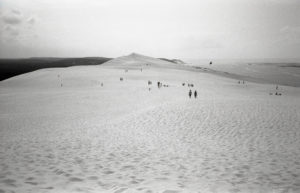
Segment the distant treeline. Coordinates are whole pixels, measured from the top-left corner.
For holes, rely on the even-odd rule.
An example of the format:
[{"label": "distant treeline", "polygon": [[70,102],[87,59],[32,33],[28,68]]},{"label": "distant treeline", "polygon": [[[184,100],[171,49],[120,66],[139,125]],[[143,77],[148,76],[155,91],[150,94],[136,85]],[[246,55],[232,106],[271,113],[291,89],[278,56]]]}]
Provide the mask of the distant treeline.
[{"label": "distant treeline", "polygon": [[25,73],[34,71],[40,69],[46,68],[63,67],[75,66],[92,65],[97,65],[101,64],[110,60],[112,58],[96,57],[86,57],[84,58],[39,58],[17,59],[0,59],[0,81],[7,79],[11,77]]},{"label": "distant treeline", "polygon": [[182,60],[178,59],[172,59],[162,58],[158,58],[158,59],[166,61],[177,64],[185,64]]}]

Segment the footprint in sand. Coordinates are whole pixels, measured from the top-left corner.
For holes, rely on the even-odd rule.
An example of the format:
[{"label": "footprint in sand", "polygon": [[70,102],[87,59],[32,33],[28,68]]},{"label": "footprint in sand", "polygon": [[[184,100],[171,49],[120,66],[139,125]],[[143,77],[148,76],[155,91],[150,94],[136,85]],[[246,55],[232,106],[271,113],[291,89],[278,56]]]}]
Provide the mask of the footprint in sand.
[{"label": "footprint in sand", "polygon": [[17,180],[9,179],[4,179],[6,180],[2,180],[2,183],[8,186],[12,187],[16,187],[16,183],[15,185],[16,181]]},{"label": "footprint in sand", "polygon": [[98,177],[96,176],[91,176],[86,179],[90,180],[98,180]]},{"label": "footprint in sand", "polygon": [[28,181],[24,182],[27,184],[34,185],[35,186],[39,184],[36,182]]},{"label": "footprint in sand", "polygon": [[166,190],[161,193],[179,193],[179,191],[173,190]]},{"label": "footprint in sand", "polygon": [[103,171],[103,173],[109,175],[107,174],[112,174],[116,172],[109,170],[106,171]]},{"label": "footprint in sand", "polygon": [[69,181],[72,182],[80,182],[85,181],[83,179],[75,177],[73,177],[69,178]]},{"label": "footprint in sand", "polygon": [[126,190],[128,189],[126,188],[122,188],[117,190],[113,193],[121,193],[125,191]]}]

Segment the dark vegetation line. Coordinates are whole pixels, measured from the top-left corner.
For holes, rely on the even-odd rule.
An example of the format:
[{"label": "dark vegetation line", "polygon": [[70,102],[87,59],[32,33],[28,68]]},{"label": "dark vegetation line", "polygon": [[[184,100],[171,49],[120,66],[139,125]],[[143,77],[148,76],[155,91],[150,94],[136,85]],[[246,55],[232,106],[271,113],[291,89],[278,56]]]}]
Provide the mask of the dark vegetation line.
[{"label": "dark vegetation line", "polygon": [[0,81],[22,74],[34,71],[39,69],[48,68],[64,67],[77,66],[95,65],[99,65],[110,60],[112,58],[98,57],[87,57],[83,58],[39,58],[17,59],[0,59]]},{"label": "dark vegetation line", "polygon": [[184,64],[184,62],[182,60],[178,59],[172,59],[162,58],[158,58],[158,59],[166,61],[177,64]]}]

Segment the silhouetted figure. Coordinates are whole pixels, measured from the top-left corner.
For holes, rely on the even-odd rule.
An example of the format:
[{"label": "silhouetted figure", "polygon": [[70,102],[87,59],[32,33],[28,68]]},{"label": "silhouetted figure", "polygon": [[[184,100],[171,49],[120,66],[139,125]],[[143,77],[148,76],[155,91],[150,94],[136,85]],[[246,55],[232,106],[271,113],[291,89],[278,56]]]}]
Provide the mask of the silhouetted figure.
[{"label": "silhouetted figure", "polygon": [[182,83],[182,86],[185,86],[185,83]]},{"label": "silhouetted figure", "polygon": [[161,88],[162,87],[162,83],[160,82],[157,83],[158,88]]},{"label": "silhouetted figure", "polygon": [[243,84],[245,84],[245,81],[243,79]]},{"label": "silhouetted figure", "polygon": [[192,95],[192,91],[190,89],[189,93],[189,97],[190,99]]},{"label": "silhouetted figure", "polygon": [[209,64],[212,65],[212,61],[211,60]]},{"label": "silhouetted figure", "polygon": [[148,85],[152,85],[152,83],[149,79],[148,81]]},{"label": "silhouetted figure", "polygon": [[197,98],[197,91],[195,89],[194,94],[194,98]]},{"label": "silhouetted figure", "polygon": [[123,81],[123,77],[120,77],[120,81]]}]

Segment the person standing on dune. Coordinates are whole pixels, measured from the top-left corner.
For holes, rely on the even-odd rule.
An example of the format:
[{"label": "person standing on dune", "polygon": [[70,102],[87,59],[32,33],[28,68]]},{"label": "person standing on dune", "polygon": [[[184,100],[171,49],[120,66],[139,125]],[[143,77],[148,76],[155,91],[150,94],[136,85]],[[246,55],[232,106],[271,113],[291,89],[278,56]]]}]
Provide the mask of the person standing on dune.
[{"label": "person standing on dune", "polygon": [[192,91],[190,89],[189,93],[189,97],[190,99],[192,95]]},{"label": "person standing on dune", "polygon": [[194,94],[194,98],[197,98],[197,91],[195,89]]}]

